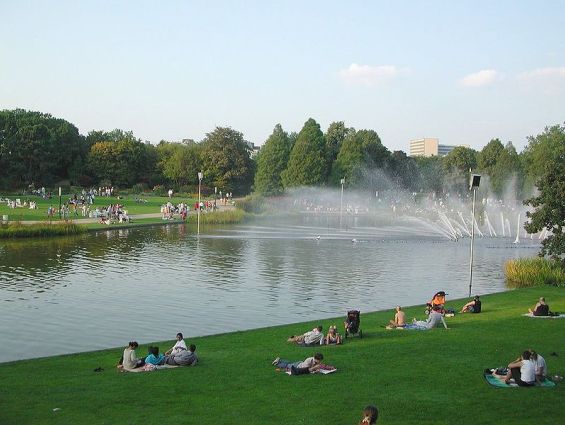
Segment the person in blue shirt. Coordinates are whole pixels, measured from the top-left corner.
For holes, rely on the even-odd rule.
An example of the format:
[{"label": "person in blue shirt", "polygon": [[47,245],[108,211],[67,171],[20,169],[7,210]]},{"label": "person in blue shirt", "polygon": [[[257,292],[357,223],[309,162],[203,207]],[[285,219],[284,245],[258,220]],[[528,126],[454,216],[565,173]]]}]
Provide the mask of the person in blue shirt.
[{"label": "person in blue shirt", "polygon": [[159,353],[159,349],[160,348],[151,346],[147,349],[149,353],[145,360],[146,365],[147,364],[158,365],[163,365],[165,361],[165,357],[164,355]]}]

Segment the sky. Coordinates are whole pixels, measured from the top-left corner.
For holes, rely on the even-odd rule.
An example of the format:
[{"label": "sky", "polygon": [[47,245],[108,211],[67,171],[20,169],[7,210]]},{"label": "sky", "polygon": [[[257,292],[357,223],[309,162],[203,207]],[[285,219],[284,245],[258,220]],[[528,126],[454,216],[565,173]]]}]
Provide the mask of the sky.
[{"label": "sky", "polygon": [[21,108],[49,113],[74,123],[83,135],[93,130],[131,129],[137,138],[155,143],[190,138],[198,141],[217,126],[229,126],[243,133],[246,140],[261,146],[279,122],[286,131],[299,131],[308,118],[315,118],[324,132],[332,121],[341,121],[357,129],[375,129],[388,149],[408,151],[411,138],[437,137],[443,145],[465,144],[479,150],[493,138],[512,142],[520,152],[527,143],[527,137],[541,133],[545,127],[565,122],[565,1],[462,1],[292,1],[122,1],[54,0],[50,1],[0,0],[0,109]]}]

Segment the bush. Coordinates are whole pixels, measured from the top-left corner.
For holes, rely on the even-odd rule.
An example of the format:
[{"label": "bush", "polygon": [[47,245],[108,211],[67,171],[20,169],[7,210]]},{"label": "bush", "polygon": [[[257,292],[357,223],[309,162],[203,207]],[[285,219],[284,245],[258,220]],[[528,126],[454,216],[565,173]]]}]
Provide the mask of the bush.
[{"label": "bush", "polygon": [[549,285],[565,287],[565,270],[559,262],[544,258],[539,257],[535,258],[526,258],[507,261],[504,266],[507,283],[507,286],[515,288],[532,287],[536,286]]},{"label": "bush", "polygon": [[[201,213],[200,218],[201,224],[235,224],[240,223],[245,220],[246,214],[243,210],[239,209],[231,209],[233,210],[220,211]],[[198,220],[195,216],[194,221]]]},{"label": "bush", "polygon": [[144,191],[148,189],[147,185],[144,183],[138,183],[132,186],[131,193],[137,194],[141,194],[145,192]]},{"label": "bush", "polygon": [[57,223],[53,224],[45,223],[29,225],[25,225],[15,222],[17,223],[2,224],[0,227],[0,239],[17,238],[45,237],[56,236],[64,236],[81,234],[86,232],[87,228],[84,226],[72,223]]},{"label": "bush", "polygon": [[265,208],[265,198],[259,195],[250,195],[239,201],[236,203],[237,208],[241,209],[247,213],[260,214],[264,212]]}]

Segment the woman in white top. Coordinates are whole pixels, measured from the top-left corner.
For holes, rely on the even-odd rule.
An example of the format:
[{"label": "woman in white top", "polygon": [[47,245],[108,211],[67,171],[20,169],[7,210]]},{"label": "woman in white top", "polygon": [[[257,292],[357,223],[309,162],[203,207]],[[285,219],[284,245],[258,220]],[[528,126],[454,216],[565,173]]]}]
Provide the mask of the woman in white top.
[{"label": "woman in white top", "polygon": [[534,386],[536,381],[535,370],[535,365],[531,358],[531,351],[524,351],[521,357],[516,360],[508,365],[508,373],[505,379],[506,384],[510,384],[510,379],[513,378],[517,385],[522,386]]},{"label": "woman in white top", "polygon": [[544,381],[545,377],[547,373],[547,368],[545,360],[541,355],[532,350],[530,350],[531,354],[531,359],[535,366],[535,373],[536,381],[540,382]]},{"label": "woman in white top", "polygon": [[177,341],[172,348],[165,352],[165,355],[174,355],[179,353],[184,350],[187,350],[187,346],[183,338],[183,334],[181,333],[177,333],[176,338]]}]

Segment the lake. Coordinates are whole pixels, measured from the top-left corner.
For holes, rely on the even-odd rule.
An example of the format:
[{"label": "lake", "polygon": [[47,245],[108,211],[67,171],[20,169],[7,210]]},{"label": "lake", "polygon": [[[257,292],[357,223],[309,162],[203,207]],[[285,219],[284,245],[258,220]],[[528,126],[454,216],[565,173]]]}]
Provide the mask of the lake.
[{"label": "lake", "polygon": [[[352,307],[365,312],[427,302],[438,289],[448,292],[448,300],[467,296],[469,281],[469,238],[451,241],[429,226],[405,218],[385,223],[353,221],[340,230],[333,218],[299,216],[287,220],[203,229],[199,238],[192,224],[94,232],[80,237],[0,242],[0,339],[3,343],[0,362],[121,346],[134,339],[142,343],[171,339],[180,331],[188,337],[340,316]],[[473,294],[485,294],[505,290],[502,265],[506,259],[537,255],[539,240],[524,239],[513,245],[513,238],[477,238],[475,242],[475,261],[473,271]]]}]

